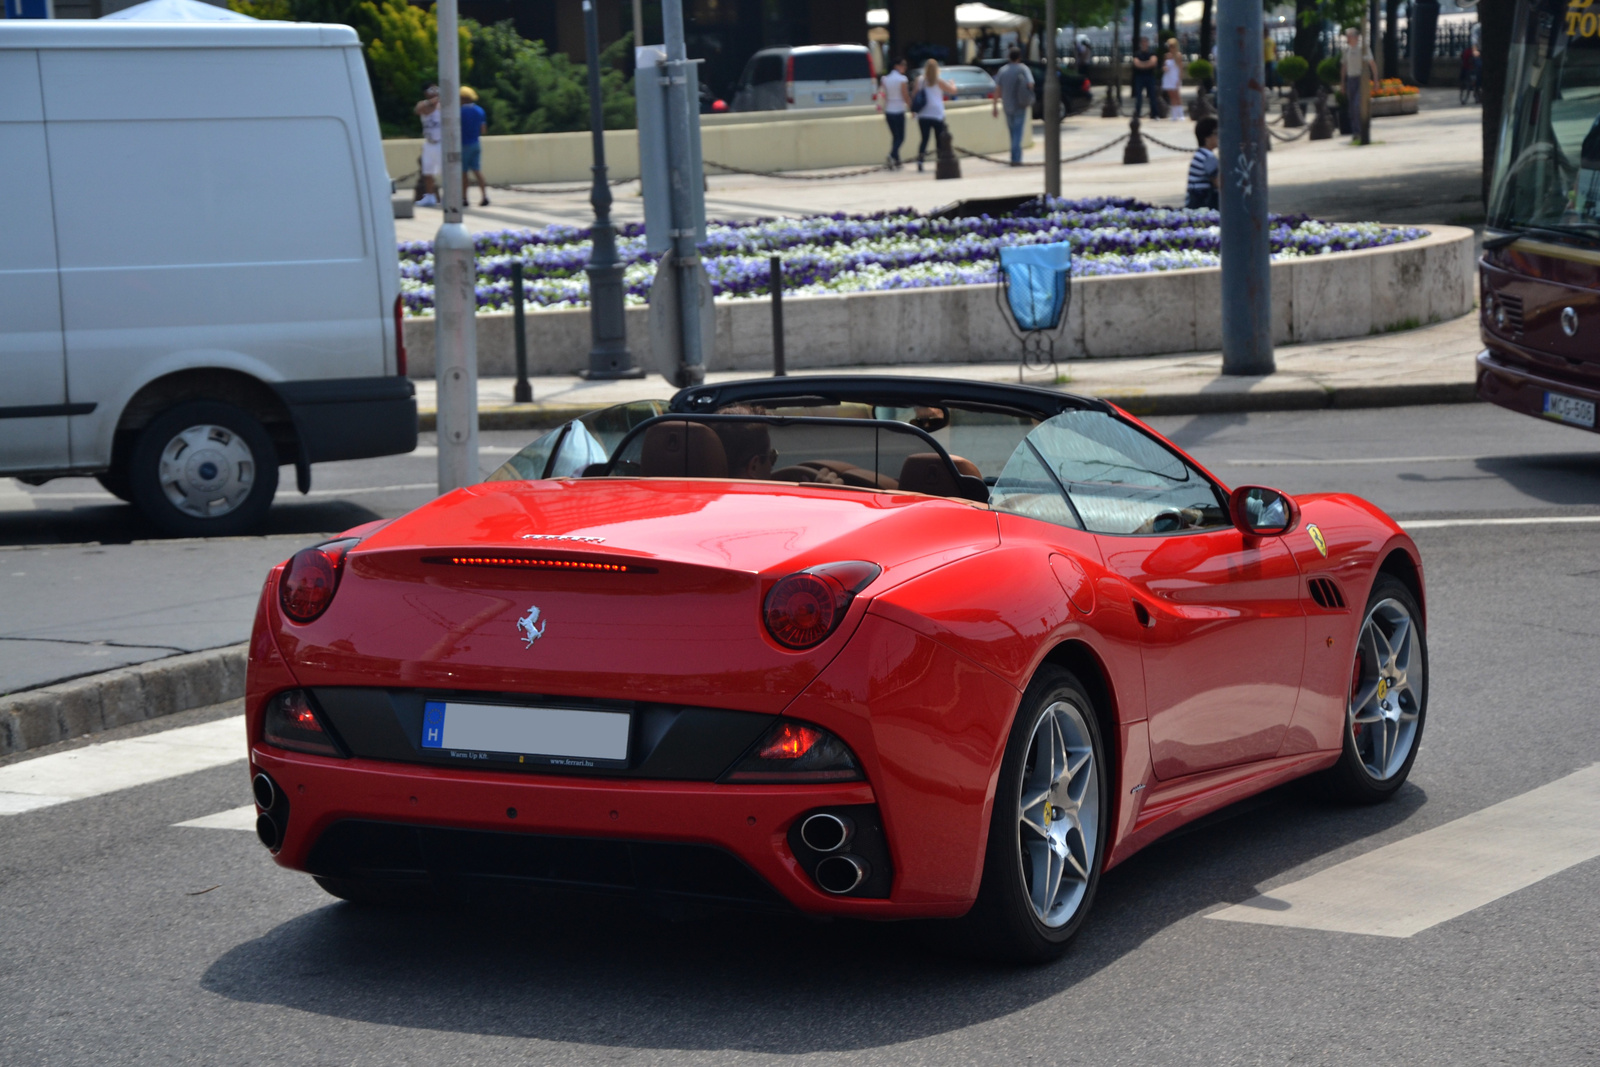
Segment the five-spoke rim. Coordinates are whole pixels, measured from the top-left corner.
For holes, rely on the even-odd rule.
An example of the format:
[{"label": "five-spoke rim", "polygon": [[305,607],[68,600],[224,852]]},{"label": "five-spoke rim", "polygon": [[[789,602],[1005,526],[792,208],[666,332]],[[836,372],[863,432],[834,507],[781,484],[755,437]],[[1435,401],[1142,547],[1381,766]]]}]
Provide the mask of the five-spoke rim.
[{"label": "five-spoke rim", "polygon": [[215,518],[234,511],[249,495],[255,481],[256,463],[251,449],[241,437],[226,427],[208,424],[189,427],[173,437],[161,451],[158,470],[159,483],[168,501],[181,512],[199,518]]},{"label": "five-spoke rim", "polygon": [[1382,600],[1371,609],[1361,630],[1351,682],[1348,723],[1355,750],[1367,774],[1377,781],[1388,780],[1401,771],[1414,745],[1425,692],[1425,668],[1414,621],[1407,606],[1393,598]]},{"label": "five-spoke rim", "polygon": [[1035,915],[1046,927],[1059,928],[1075,916],[1086,894],[1098,840],[1100,801],[1092,739],[1081,709],[1063,700],[1050,704],[1035,722],[1020,780],[1018,801],[1019,855],[1025,886]]}]

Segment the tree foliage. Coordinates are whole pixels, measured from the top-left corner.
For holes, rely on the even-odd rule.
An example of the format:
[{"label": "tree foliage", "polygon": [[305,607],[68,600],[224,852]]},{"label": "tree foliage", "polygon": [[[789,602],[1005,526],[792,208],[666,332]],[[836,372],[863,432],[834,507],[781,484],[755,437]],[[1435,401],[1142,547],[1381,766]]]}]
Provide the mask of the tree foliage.
[{"label": "tree foliage", "polygon": [[1277,63],[1277,72],[1280,79],[1285,83],[1292,84],[1299,82],[1306,74],[1309,68],[1307,60],[1300,56],[1291,54],[1281,57]]}]

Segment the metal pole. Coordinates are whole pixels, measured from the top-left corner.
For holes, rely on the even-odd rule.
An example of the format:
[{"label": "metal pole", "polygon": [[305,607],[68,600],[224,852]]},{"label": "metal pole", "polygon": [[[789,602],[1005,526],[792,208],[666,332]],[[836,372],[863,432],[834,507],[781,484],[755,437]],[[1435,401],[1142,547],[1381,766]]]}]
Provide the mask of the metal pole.
[{"label": "metal pole", "polygon": [[478,453],[475,258],[474,241],[461,220],[464,191],[461,151],[459,44],[456,0],[441,0],[436,7],[440,80],[441,135],[443,158],[443,219],[434,244],[438,458],[438,485],[440,494],[479,482]]},{"label": "metal pole", "polygon": [[528,379],[525,322],[525,298],[523,265],[520,259],[512,262],[512,289],[514,304],[513,314],[516,372],[516,381],[514,387],[514,403],[531,403],[534,397]]},{"label": "metal pole", "polygon": [[591,334],[590,365],[584,376],[592,381],[643,377],[643,372],[634,366],[627,344],[624,311],[623,267],[616,252],[616,231],[609,214],[613,199],[607,177],[599,57],[597,17],[592,0],[583,0],[588,88],[593,160],[591,200],[595,217],[591,232],[591,257],[586,270],[590,285]]},{"label": "metal pole", "polygon": [[1267,375],[1274,371],[1271,324],[1271,286],[1266,159],[1262,142],[1265,138],[1265,95],[1263,82],[1262,9],[1261,0],[1218,0],[1218,106],[1220,126],[1219,160],[1221,168],[1221,262],[1223,373],[1235,375]]},{"label": "metal pole", "polygon": [[773,338],[773,377],[786,377],[782,297],[784,283],[781,257],[777,255],[771,255],[769,261]]},{"label": "metal pole", "polygon": [[637,47],[646,43],[645,38],[642,5],[642,0],[632,0],[633,36],[632,46]]},{"label": "metal pole", "polygon": [[[1363,57],[1361,65],[1361,81],[1359,109],[1360,118],[1359,127],[1361,144],[1366,145],[1372,144],[1370,103],[1373,87],[1367,63]],[[1369,51],[1373,54],[1375,63],[1379,48],[1378,39],[1379,11],[1378,0],[1369,0],[1369,24],[1364,33],[1362,43],[1364,50]]]},{"label": "metal pole", "polygon": [[669,189],[672,206],[672,251],[679,273],[678,281],[679,321],[685,385],[695,385],[704,381],[704,358],[701,324],[700,262],[696,248],[693,218],[693,186],[703,186],[703,175],[693,172],[690,138],[696,133],[697,114],[688,91],[688,64],[684,32],[682,0],[663,0],[663,24],[667,61],[661,66],[666,85],[665,111],[668,134]]},{"label": "metal pole", "polygon": [[1059,197],[1061,193],[1060,162],[1060,77],[1057,59],[1057,0],[1046,0],[1045,31],[1045,83],[1043,87],[1042,106],[1044,133],[1044,191],[1047,196]]}]

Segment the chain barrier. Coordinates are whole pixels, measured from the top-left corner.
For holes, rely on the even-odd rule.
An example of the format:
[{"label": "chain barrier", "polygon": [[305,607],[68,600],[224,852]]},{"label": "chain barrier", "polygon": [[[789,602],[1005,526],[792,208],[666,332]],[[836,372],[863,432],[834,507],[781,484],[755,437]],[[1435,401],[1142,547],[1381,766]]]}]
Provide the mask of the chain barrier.
[{"label": "chain barrier", "polygon": [[854,177],[891,169],[886,163],[840,172],[821,174],[801,174],[778,171],[761,171],[742,168],[710,160],[703,160],[704,164],[732,173],[799,181],[823,181]]},{"label": "chain barrier", "polygon": [[1174,151],[1185,153],[1191,153],[1195,150],[1189,146],[1182,146],[1174,145],[1159,139],[1148,133],[1141,131],[1141,136],[1143,140],[1151,142],[1161,147]]},{"label": "chain barrier", "polygon": [[[590,192],[593,187],[592,182],[579,186],[551,188],[546,186],[534,186],[488,183],[490,188],[508,191],[557,195]],[[636,177],[611,179],[607,182],[608,186],[617,186],[640,180]]]},{"label": "chain barrier", "polygon": [[1292,135],[1286,135],[1274,130],[1269,126],[1266,131],[1274,138],[1281,142],[1293,142],[1308,134],[1310,130],[1310,125],[1308,124],[1297,133]]},{"label": "chain barrier", "polygon": [[[1127,140],[1130,135],[1124,134],[1097,147],[1060,160],[1063,165],[1081,160],[1109,149]],[[998,165],[1008,167],[1012,165],[1008,159],[1001,159],[955,146],[955,151],[963,156],[980,159]],[[1034,162],[1028,161],[1017,165],[1025,167],[1042,167],[1046,164],[1042,161]]]}]

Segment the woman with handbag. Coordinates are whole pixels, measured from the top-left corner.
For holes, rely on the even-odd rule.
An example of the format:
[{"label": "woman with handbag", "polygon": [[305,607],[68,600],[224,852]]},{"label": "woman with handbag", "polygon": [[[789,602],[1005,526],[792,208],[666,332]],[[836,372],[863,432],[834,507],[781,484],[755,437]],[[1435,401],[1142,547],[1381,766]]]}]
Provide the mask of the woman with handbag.
[{"label": "woman with handbag", "polygon": [[937,134],[945,129],[945,106],[946,94],[953,98],[958,89],[954,83],[940,78],[940,68],[936,59],[929,58],[925,63],[916,81],[911,103],[912,111],[917,114],[920,131],[920,139],[917,160],[917,171],[922,171],[929,136],[935,136],[935,147],[937,153]]}]

